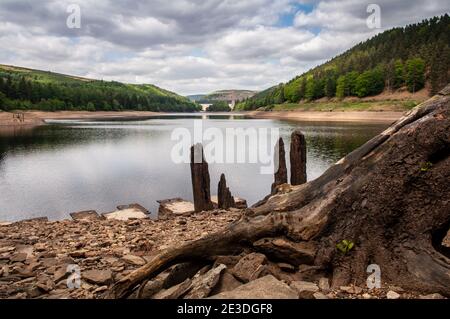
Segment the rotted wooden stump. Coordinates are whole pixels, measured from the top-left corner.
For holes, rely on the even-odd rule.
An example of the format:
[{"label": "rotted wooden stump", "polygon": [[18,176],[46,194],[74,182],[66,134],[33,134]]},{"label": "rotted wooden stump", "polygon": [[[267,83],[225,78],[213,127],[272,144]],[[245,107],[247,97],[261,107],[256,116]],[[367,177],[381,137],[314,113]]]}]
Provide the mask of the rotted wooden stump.
[{"label": "rotted wooden stump", "polygon": [[235,202],[233,197],[228,187],[227,186],[225,176],[224,174],[221,174],[220,180],[218,186],[218,208],[223,209],[228,209],[234,207],[235,207]]},{"label": "rotted wooden stump", "polygon": [[202,144],[197,144],[191,147],[191,165],[190,163],[191,171],[191,175],[193,191],[194,202],[194,206],[195,212],[207,211],[213,209],[213,204],[211,200],[210,187],[210,177],[208,168],[208,164],[204,157],[203,148]]},{"label": "rotted wooden stump", "polygon": [[284,142],[282,138],[279,138],[279,140],[276,145],[274,154],[275,160],[275,164],[274,183],[273,183],[271,188],[272,194],[275,193],[277,186],[288,183],[287,172],[285,153]]},{"label": "rotted wooden stump", "polygon": [[307,160],[306,155],[307,155],[305,135],[299,130],[295,130],[291,136],[290,154],[291,174],[291,185],[299,185],[303,184],[307,182],[307,178],[306,165]]}]

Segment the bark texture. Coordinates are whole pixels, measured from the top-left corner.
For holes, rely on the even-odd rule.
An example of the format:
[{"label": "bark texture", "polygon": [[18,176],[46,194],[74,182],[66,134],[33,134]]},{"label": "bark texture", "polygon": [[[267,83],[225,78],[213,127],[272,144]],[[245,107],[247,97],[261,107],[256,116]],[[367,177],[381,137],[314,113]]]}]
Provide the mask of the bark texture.
[{"label": "bark texture", "polygon": [[285,184],[288,182],[286,162],[284,142],[282,138],[279,138],[279,140],[276,145],[275,147],[274,156],[275,168],[276,170],[274,174],[274,182],[272,185],[271,190],[272,194],[276,192],[276,188],[280,185]]},{"label": "bark texture", "polygon": [[306,157],[307,153],[306,142],[304,134],[299,130],[295,130],[291,136],[290,156],[291,172],[291,185],[299,185],[303,184],[307,182],[307,178],[306,165],[307,159]]},{"label": "bark texture", "polygon": [[[299,262],[308,263],[331,276],[333,287],[351,283],[364,284],[368,275],[366,271],[368,264],[380,265],[382,282],[427,293],[440,293],[450,297],[450,253],[442,243],[450,227],[450,86],[436,96],[416,107],[386,130],[332,166],[319,178],[303,185],[293,187],[292,191],[267,197],[256,206],[249,209],[241,220],[230,225],[226,230],[163,252],[155,257],[151,262],[119,281],[109,290],[108,297],[126,297],[144,281],[156,275],[171,265],[194,260],[213,261],[218,255],[236,255],[243,251],[268,249],[279,258],[292,255],[284,253],[299,246]],[[344,240],[353,242],[355,247],[346,253],[341,252],[336,246]],[[270,239],[283,238],[291,243],[283,245],[283,251],[270,244]]]},{"label": "bark texture", "polygon": [[228,187],[227,187],[225,175],[221,174],[220,180],[218,186],[218,208],[223,209],[228,209],[234,207],[235,207],[235,202],[233,197]]},{"label": "bark texture", "polygon": [[191,165],[190,163],[191,171],[192,186],[193,192],[194,204],[195,212],[205,211],[213,209],[213,204],[211,200],[210,189],[210,177],[208,168],[208,164],[204,158],[203,147],[201,144],[197,144],[191,147]]}]

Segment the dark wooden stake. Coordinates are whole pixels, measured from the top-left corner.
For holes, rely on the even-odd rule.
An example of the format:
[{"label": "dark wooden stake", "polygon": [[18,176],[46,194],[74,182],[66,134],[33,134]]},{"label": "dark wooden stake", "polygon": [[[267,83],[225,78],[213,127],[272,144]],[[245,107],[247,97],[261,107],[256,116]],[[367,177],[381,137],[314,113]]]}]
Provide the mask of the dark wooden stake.
[{"label": "dark wooden stake", "polygon": [[306,142],[305,138],[303,134],[300,130],[295,130],[291,136],[290,154],[291,174],[291,185],[300,185],[306,183],[307,181],[306,163],[307,159],[306,157],[307,153],[306,146]]},{"label": "dark wooden stake", "polygon": [[280,185],[285,184],[288,182],[287,175],[287,169],[286,164],[285,153],[284,142],[282,138],[280,138],[275,147],[274,158],[275,156],[275,167],[276,171],[274,174],[274,182],[272,185],[272,193],[274,193],[276,189],[276,187]]},{"label": "dark wooden stake", "polygon": [[228,209],[232,207],[235,207],[235,202],[233,197],[228,187],[227,186],[225,176],[224,174],[221,174],[220,180],[218,186],[218,208],[223,209]]},{"label": "dark wooden stake", "polygon": [[203,148],[202,144],[197,144],[191,147],[191,165],[190,163],[191,171],[191,175],[193,191],[194,202],[194,206],[195,212],[205,211],[213,209],[213,203],[211,202],[210,187],[210,178],[209,174],[208,165],[204,157]]}]

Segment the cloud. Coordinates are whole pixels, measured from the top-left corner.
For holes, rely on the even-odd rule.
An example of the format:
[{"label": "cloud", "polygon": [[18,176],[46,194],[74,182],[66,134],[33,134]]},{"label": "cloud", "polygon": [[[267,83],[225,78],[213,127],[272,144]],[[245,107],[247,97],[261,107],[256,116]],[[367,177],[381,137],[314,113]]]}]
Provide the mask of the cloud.
[{"label": "cloud", "polygon": [[[394,26],[401,26],[450,11],[448,1],[436,0],[432,1],[404,0],[395,2],[384,0],[376,2],[381,6],[382,30],[369,29],[366,24],[367,6],[371,1],[358,0],[327,1],[271,0],[137,0],[133,1],[121,0],[43,0],[38,2],[30,0],[1,0],[0,5],[0,39],[2,46],[0,53],[0,63],[11,64],[89,77],[137,83],[152,83],[182,94],[211,92],[218,89],[237,88],[260,90],[289,79],[327,60],[377,33]],[[80,4],[82,29],[71,29],[66,26],[68,4]],[[280,21],[287,16],[293,17],[290,25]]]}]

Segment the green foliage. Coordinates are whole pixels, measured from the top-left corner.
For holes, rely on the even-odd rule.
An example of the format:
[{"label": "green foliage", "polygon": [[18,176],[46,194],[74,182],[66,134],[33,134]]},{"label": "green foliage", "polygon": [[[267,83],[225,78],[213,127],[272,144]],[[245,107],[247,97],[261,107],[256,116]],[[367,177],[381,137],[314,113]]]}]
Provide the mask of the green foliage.
[{"label": "green foliage", "polygon": [[364,72],[357,77],[354,89],[354,93],[359,97],[363,97],[372,95],[376,95],[382,92],[384,88],[384,81],[383,74],[380,68],[375,68],[377,69],[366,71]]},{"label": "green foliage", "polygon": [[226,101],[216,101],[205,110],[208,112],[230,112],[231,110],[231,109]]},{"label": "green foliage", "polygon": [[408,88],[408,91],[413,92],[413,93],[423,88],[425,84],[425,61],[420,58],[415,58],[406,61],[405,72],[406,84]]},{"label": "green foliage", "polygon": [[409,92],[415,92],[424,87],[426,80],[430,81],[431,87],[431,93],[436,93],[448,83],[450,66],[450,15],[445,15],[425,20],[420,23],[409,25],[403,28],[395,28],[384,32],[356,46],[326,63],[315,68],[295,78],[284,85],[278,85],[257,94],[251,98],[240,103],[240,109],[251,110],[274,104],[281,104],[285,102],[296,103],[302,99],[313,100],[321,98],[325,96],[343,98],[347,96],[368,96],[378,94],[383,90],[386,84],[388,89],[397,89],[407,84]]},{"label": "green foliage", "polygon": [[199,110],[199,106],[185,98],[152,85],[137,85],[100,81],[80,78],[54,73],[0,65],[0,92],[6,96],[5,108],[11,109],[36,109],[49,111],[68,110],[110,111],[108,110],[120,111],[125,109],[130,110],[164,111],[187,112]]},{"label": "green foliage", "polygon": [[344,254],[346,254],[353,249],[355,244],[352,241],[348,240],[342,240],[344,241],[339,242],[336,246],[338,250],[339,250]]},{"label": "green foliage", "polygon": [[0,109],[3,109],[3,111],[5,106],[6,100],[6,95],[4,93],[0,92]]},{"label": "green foliage", "polygon": [[429,162],[424,163],[421,167],[421,170],[422,172],[426,172],[430,170],[433,166],[433,163]]}]

